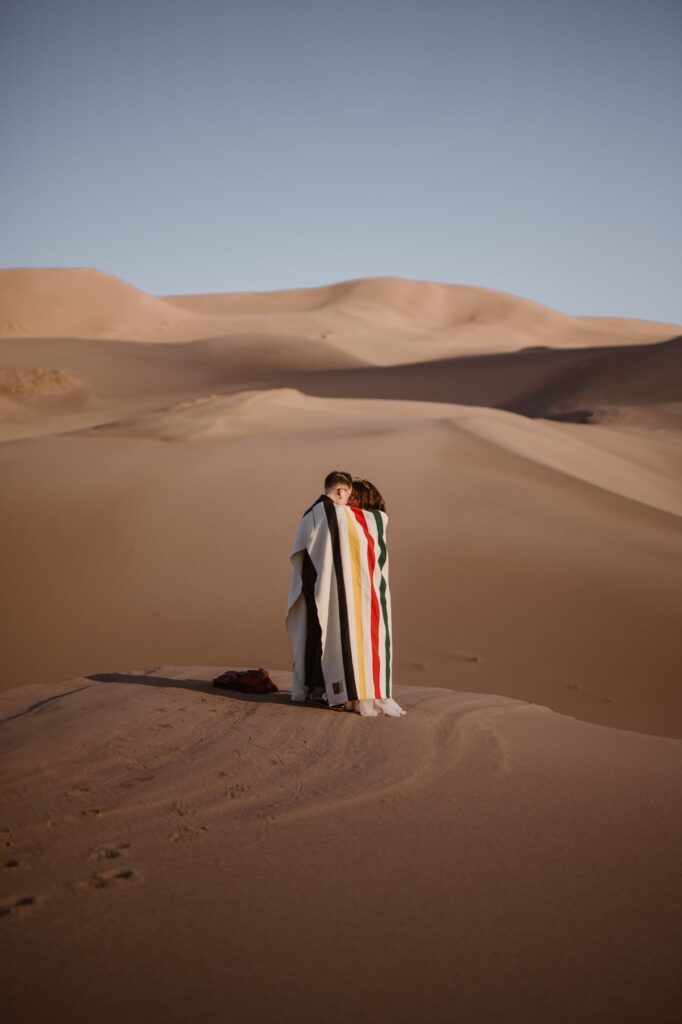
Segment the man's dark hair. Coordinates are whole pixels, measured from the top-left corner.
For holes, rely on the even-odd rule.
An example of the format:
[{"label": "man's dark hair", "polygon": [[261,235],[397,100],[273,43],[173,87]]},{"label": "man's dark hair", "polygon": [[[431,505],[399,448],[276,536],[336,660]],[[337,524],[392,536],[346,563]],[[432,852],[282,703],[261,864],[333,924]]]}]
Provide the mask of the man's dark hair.
[{"label": "man's dark hair", "polygon": [[343,471],[333,471],[327,475],[324,482],[324,488],[327,490],[337,486],[346,486],[352,489],[353,483],[352,475]]}]

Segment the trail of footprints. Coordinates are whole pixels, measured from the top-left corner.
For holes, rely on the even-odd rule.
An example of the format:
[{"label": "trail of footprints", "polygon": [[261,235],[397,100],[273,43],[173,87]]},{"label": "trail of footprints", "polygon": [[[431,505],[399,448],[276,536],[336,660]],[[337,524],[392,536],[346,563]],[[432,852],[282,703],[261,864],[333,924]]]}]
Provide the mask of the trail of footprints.
[{"label": "trail of footprints", "polygon": [[[10,894],[0,898],[0,918],[21,916],[30,908],[36,906],[39,902],[35,896],[26,894]],[[13,857],[6,857],[2,863],[2,870],[3,876],[6,871],[13,872],[20,867],[19,861]],[[11,847],[13,837],[11,832],[6,829],[0,829],[0,841],[5,848]]]},{"label": "trail of footprints", "polygon": [[[143,880],[143,875],[124,861],[130,856],[131,845],[128,841],[119,843],[100,845],[90,852],[88,860],[99,865],[87,878],[66,882],[67,888],[74,890],[103,889],[118,887]],[[15,892],[0,897],[0,918],[21,917],[28,912],[45,904],[46,899],[26,892]],[[9,829],[0,829],[0,845],[8,851],[1,863],[2,874],[8,877],[23,866],[17,858],[8,854],[14,842],[14,837]],[[181,820],[167,838],[173,843],[199,838],[209,830],[206,825],[193,825]],[[71,818],[52,819],[47,822],[48,827],[65,827],[75,824],[80,819],[96,818],[110,808],[91,807],[82,810]],[[178,800],[174,800],[170,806],[171,820],[185,819],[196,814],[195,810]],[[88,785],[77,785],[68,790],[66,795],[71,799],[85,799],[91,791]],[[238,783],[225,789],[225,795],[233,798],[244,795],[249,788]]]},{"label": "trail of footprints", "polygon": [[[102,867],[91,873],[87,879],[67,883],[67,888],[78,889],[102,889],[141,879],[140,873],[131,868],[117,865],[109,868]],[[21,917],[27,912],[45,904],[46,899],[27,893],[13,893],[0,898],[0,917]],[[109,862],[128,855],[130,848],[129,842],[116,845],[107,845],[96,848],[90,855],[89,860],[97,862]],[[3,872],[16,870],[22,866],[16,858],[6,858],[2,864]]]},{"label": "trail of footprints", "polygon": [[[19,893],[14,893],[0,897],[0,918],[22,916],[27,910],[41,903],[34,895]],[[2,863],[2,875],[6,872],[14,873],[21,865],[15,857],[5,857]],[[0,843],[5,848],[12,847],[13,836],[9,829],[0,829]]]},{"label": "trail of footprints", "polygon": [[[99,866],[86,878],[65,883],[70,890],[86,890],[116,888],[143,880],[144,875],[124,862],[130,856],[131,844],[127,842],[97,846],[87,858]],[[16,892],[0,897],[0,918],[19,918],[46,904],[46,897],[24,892]],[[151,780],[155,777],[134,755],[125,741],[120,739],[111,744],[111,749],[126,765],[129,771],[139,773],[129,779],[118,782],[119,787],[128,788]],[[110,805],[83,807],[65,816],[47,820],[48,828],[67,828],[85,820],[97,818],[116,807]],[[208,826],[191,824],[186,820],[181,820],[167,837],[169,842],[176,843],[199,838],[208,831]],[[6,855],[1,864],[2,875],[8,878],[23,866],[18,859],[8,853],[15,839],[10,830],[0,828],[0,847],[5,847]],[[85,783],[77,783],[64,792],[67,799],[76,805],[93,797],[92,787]],[[246,797],[252,787],[237,781],[225,786],[223,796],[231,800]],[[174,800],[169,809],[175,820],[193,816],[197,812],[180,801]],[[220,770],[217,776],[226,777],[228,773]],[[162,724],[157,728],[173,728],[168,724]]]},{"label": "trail of footprints", "polygon": [[[123,883],[141,879],[139,873],[128,867],[117,865],[110,868],[102,868],[94,872],[86,879],[74,883],[74,887],[81,889],[86,888],[106,888]],[[130,846],[129,842],[118,845],[105,845],[94,850],[90,856],[90,861],[109,861],[128,856]]]}]

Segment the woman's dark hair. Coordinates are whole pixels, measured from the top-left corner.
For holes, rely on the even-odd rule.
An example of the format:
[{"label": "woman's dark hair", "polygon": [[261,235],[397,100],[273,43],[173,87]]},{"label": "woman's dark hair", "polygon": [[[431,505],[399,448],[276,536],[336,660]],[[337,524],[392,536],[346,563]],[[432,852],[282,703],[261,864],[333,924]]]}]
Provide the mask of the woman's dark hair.
[{"label": "woman's dark hair", "polygon": [[352,494],[349,500],[349,504],[362,509],[386,512],[386,506],[384,500],[376,487],[368,480],[354,477]]}]

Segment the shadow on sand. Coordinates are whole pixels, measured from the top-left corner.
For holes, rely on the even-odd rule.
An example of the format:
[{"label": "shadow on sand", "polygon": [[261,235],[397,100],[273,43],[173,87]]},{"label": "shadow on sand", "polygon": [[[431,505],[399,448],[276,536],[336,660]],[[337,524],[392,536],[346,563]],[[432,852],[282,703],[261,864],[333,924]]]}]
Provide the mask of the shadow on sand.
[{"label": "shadow on sand", "polygon": [[264,694],[251,694],[215,687],[210,681],[190,678],[181,679],[158,676],[150,674],[98,673],[83,677],[93,681],[143,685],[161,688],[185,689],[206,694],[210,694],[216,697],[255,703],[271,703],[308,711],[323,711],[331,709],[315,704],[306,704],[292,701],[290,691],[281,691]]}]

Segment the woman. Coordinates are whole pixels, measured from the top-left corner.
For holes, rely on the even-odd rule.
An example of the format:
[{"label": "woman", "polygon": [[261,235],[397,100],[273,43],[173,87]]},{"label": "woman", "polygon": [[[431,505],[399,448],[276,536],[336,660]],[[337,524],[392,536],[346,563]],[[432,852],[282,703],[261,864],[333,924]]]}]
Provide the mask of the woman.
[{"label": "woman", "polygon": [[386,513],[386,506],[384,500],[376,487],[370,481],[360,478],[353,478],[353,486],[349,500],[349,505],[369,510],[377,509],[382,512]]},{"label": "woman", "polygon": [[[385,502],[377,488],[369,480],[353,477],[353,488],[348,502],[349,506],[369,512],[380,512],[385,523],[388,522]],[[399,717],[407,712],[391,697],[346,701],[346,709],[356,711],[363,716],[376,716],[383,714],[392,717]]]}]

